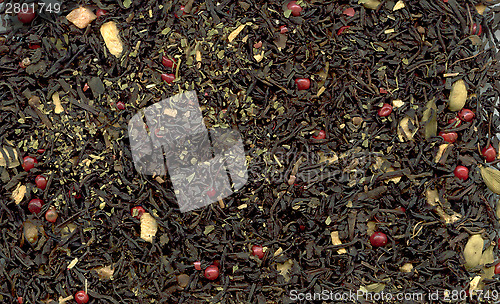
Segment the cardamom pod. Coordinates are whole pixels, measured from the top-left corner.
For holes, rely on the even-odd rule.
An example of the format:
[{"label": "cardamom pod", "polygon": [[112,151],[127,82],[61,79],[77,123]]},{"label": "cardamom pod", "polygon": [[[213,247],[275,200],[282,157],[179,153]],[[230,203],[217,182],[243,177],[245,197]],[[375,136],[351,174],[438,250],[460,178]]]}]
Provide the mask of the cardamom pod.
[{"label": "cardamom pod", "polygon": [[375,10],[379,6],[381,2],[377,0],[359,0],[358,3],[363,5],[366,8]]},{"label": "cardamom pod", "polygon": [[448,107],[450,111],[457,111],[461,110],[464,106],[466,102],[467,98],[467,89],[464,80],[460,79],[455,82],[452,86],[450,93],[449,99],[449,103]]},{"label": "cardamom pod", "polygon": [[30,220],[26,220],[23,224],[24,234],[25,237],[28,242],[33,245],[38,241],[39,234],[38,231],[38,226],[34,222]]},{"label": "cardamom pod", "polygon": [[500,171],[491,167],[488,167],[480,166],[480,171],[484,182],[491,191],[497,194],[500,194]]},{"label": "cardamom pod", "polygon": [[466,263],[464,265],[466,269],[470,269],[475,267],[479,265],[481,260],[483,250],[484,242],[483,238],[478,234],[476,235],[472,235],[469,239],[465,247],[463,252]]}]

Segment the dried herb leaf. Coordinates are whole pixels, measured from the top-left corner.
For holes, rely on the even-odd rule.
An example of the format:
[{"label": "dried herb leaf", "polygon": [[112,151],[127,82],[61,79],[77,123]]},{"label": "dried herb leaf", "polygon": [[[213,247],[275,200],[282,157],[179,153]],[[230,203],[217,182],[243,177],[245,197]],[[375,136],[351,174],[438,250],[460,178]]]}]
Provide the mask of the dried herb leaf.
[{"label": "dried herb leaf", "polygon": [[[341,245],[342,243],[339,237],[339,232],[337,231],[333,231],[332,233],[331,231],[331,236],[332,244],[335,245]],[[345,248],[341,248],[337,250],[338,254],[342,254],[347,253],[347,250]]]},{"label": "dried herb leaf", "polygon": [[433,98],[427,102],[425,109],[423,113],[422,122],[422,124],[424,127],[425,134],[424,135],[425,139],[428,139],[437,135],[437,107],[435,103],[435,99]]}]

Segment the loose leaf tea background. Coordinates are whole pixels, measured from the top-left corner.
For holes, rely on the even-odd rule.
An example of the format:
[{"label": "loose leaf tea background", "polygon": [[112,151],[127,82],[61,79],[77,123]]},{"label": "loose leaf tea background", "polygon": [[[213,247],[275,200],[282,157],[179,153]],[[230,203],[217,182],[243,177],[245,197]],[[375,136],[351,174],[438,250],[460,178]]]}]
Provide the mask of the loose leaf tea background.
[{"label": "loose leaf tea background", "polygon": [[[493,35],[499,25],[493,9],[483,9],[498,1],[455,1],[296,1],[303,9],[297,17],[282,1],[102,1],[63,2],[61,13],[36,18],[30,25],[15,25],[6,37],[0,37],[0,300],[11,304],[21,296],[26,303],[53,303],[87,288],[91,303],[267,303],[288,303],[291,290],[305,292],[338,291],[370,291],[427,293],[448,290],[499,290],[499,278],[490,271],[498,259],[498,197],[486,187],[499,181],[483,181],[479,165],[488,167],[479,151],[491,143],[498,153],[498,116],[493,115],[499,93],[497,39]],[[127,132],[128,121],[137,111],[183,91],[196,90],[207,128],[234,128],[242,134],[249,168],[249,181],[242,190],[205,208],[185,213],[179,211],[169,176],[144,176],[135,172]],[[65,16],[80,6],[108,11],[80,30]],[[473,110],[475,118],[458,126],[448,123],[459,106]],[[154,224],[150,233],[130,209],[142,205]],[[221,272],[217,279],[210,281],[193,265],[200,260],[202,270],[215,263]],[[389,236],[387,245],[377,248],[370,245],[369,236],[378,230]],[[45,201],[39,216],[29,213],[27,205],[35,197]],[[462,182],[452,174],[457,164],[469,168],[469,178]],[[20,165],[25,156],[37,157],[38,164],[27,173]],[[46,221],[43,214],[53,206],[59,214],[56,223]],[[455,143],[444,143],[440,131],[458,133]],[[43,192],[33,181],[40,173],[49,179]],[[261,259],[251,254],[252,245],[262,245],[266,255]],[[310,79],[310,89],[297,90],[295,79]],[[376,111],[386,103],[393,108],[388,117],[380,117]],[[472,236],[478,245],[463,253]],[[163,55],[174,62],[171,67],[162,65]],[[450,92],[459,82],[461,94]],[[163,130],[148,130],[157,137]],[[326,138],[316,138],[322,129]]]}]

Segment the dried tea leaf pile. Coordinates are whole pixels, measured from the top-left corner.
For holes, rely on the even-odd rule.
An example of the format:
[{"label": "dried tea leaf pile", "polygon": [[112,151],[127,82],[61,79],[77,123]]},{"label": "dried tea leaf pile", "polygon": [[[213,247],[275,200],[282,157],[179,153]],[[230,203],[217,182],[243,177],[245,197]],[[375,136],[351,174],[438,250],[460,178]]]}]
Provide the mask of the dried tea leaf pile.
[{"label": "dried tea leaf pile", "polygon": [[[500,91],[495,33],[499,24],[492,1],[376,1],[296,1],[302,9],[298,14],[281,1],[173,1],[86,1],[62,3],[61,14],[47,13],[27,25],[17,24],[0,42],[0,273],[0,302],[54,303],[87,288],[92,303],[290,303],[290,291],[319,292],[324,290],[405,293],[468,291],[470,296],[461,303],[477,302],[478,290],[499,290],[500,281],[491,268],[498,259],[498,134],[499,117],[494,115]],[[207,207],[181,214],[169,176],[145,176],[135,171],[127,128],[129,120],[141,109],[179,93],[196,90],[207,128],[233,128],[242,135],[249,169],[249,181],[240,191]],[[192,265],[199,260],[202,270],[216,264],[221,274],[211,281]],[[377,248],[370,245],[370,234],[379,231],[388,236],[388,245]],[[490,144],[497,150],[496,160],[487,164],[480,150]],[[472,121],[451,122],[464,107],[476,114]],[[27,205],[32,198],[44,199],[40,214],[30,214]],[[468,178],[462,181],[453,175],[458,164],[468,168]],[[24,156],[36,157],[38,163],[28,172],[22,166]],[[33,181],[41,173],[49,179],[45,190],[38,189]],[[267,249],[262,259],[251,254],[252,245],[261,245]],[[43,215],[53,207],[59,216],[54,224],[47,221]],[[135,205],[145,208],[144,219],[130,212]],[[84,12],[88,19],[71,19],[71,11]],[[452,144],[438,134],[456,133]],[[379,117],[378,110],[387,104],[390,114]],[[298,90],[297,79],[309,83],[306,89]],[[152,136],[162,136],[162,129],[149,131]],[[102,8],[107,14],[94,14]]]}]

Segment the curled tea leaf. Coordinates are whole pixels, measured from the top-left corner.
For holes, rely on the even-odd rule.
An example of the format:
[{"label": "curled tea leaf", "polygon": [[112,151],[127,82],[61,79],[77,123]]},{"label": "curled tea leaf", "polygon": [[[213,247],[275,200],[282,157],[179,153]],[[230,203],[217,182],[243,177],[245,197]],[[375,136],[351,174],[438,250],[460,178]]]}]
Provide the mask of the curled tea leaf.
[{"label": "curled tea leaf", "polygon": [[467,89],[464,80],[460,79],[455,82],[452,86],[450,93],[449,99],[449,103],[448,107],[450,111],[457,111],[461,110],[464,106],[466,102],[467,96]]},{"label": "curled tea leaf", "polygon": [[484,243],[483,238],[479,235],[472,235],[469,239],[465,247],[463,252],[466,263],[464,265],[466,269],[470,269],[475,267],[479,265],[481,260]]},{"label": "curled tea leaf", "polygon": [[496,169],[489,167],[480,166],[480,171],[484,182],[491,191],[497,194],[500,194],[500,171]]}]

